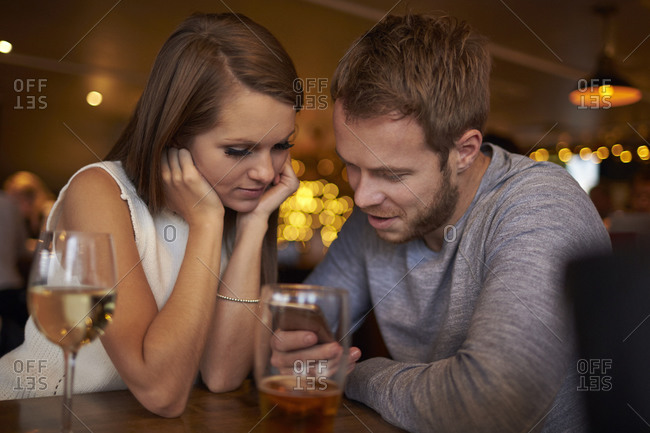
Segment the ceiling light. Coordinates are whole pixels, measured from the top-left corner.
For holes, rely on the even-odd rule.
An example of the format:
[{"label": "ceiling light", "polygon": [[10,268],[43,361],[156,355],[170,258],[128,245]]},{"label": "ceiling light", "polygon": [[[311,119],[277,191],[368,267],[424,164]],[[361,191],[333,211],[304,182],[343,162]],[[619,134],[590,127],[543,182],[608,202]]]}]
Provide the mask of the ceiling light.
[{"label": "ceiling light", "polygon": [[92,106],[97,106],[101,104],[103,97],[101,93],[96,91],[92,91],[87,94],[87,95],[86,99],[88,104]]},{"label": "ceiling light", "polygon": [[614,62],[614,41],[613,28],[611,22],[611,16],[616,10],[615,6],[609,6],[598,6],[594,8],[595,12],[603,17],[604,31],[603,46],[598,60],[595,74],[589,79],[579,79],[577,88],[569,94],[569,100],[580,108],[607,108],[632,104],[639,101],[642,96],[642,92],[617,74]]},{"label": "ceiling light", "polygon": [[0,53],[2,53],[7,54],[11,52],[12,48],[12,44],[9,42],[4,40],[0,40]]}]

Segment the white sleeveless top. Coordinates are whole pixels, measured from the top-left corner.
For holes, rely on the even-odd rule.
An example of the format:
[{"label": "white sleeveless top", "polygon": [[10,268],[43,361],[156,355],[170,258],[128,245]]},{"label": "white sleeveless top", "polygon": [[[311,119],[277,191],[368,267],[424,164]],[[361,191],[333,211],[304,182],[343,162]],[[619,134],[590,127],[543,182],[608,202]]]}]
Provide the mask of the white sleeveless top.
[{"label": "white sleeveless top", "polygon": [[[137,194],[134,187],[119,162],[102,162],[89,165],[79,170],[71,179],[81,172],[93,167],[98,167],[108,172],[120,187],[122,199],[127,202],[131,217],[137,249],[142,259],[141,263],[159,310],[165,304],[173,289],[183,259],[188,237],[188,225],[182,218],[169,211],[164,211],[155,216],[151,215],[146,205]],[[63,393],[64,364],[62,350],[43,336],[38,330],[30,316],[25,329],[25,343],[0,359],[0,400],[58,395]],[[91,343],[82,347],[78,353],[74,376],[73,393],[84,393],[122,389],[126,387],[108,356],[101,342],[99,338]],[[62,211],[61,205],[70,184],[70,180],[61,191],[48,220],[47,229],[55,230]]]}]

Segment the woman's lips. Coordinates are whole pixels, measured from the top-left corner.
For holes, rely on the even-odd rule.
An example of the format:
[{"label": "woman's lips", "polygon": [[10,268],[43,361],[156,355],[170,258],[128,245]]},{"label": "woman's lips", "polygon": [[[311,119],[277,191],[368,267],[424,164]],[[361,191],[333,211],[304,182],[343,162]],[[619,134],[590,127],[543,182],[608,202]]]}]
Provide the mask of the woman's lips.
[{"label": "woman's lips", "polygon": [[266,188],[262,187],[258,188],[239,188],[240,193],[246,198],[255,199],[261,197],[264,192],[265,192]]}]

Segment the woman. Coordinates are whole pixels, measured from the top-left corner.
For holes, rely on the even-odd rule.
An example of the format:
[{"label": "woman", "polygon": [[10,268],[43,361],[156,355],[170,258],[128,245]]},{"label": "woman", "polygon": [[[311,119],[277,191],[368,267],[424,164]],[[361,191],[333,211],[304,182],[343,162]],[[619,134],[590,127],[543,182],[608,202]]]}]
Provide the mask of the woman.
[{"label": "woman", "polygon": [[[289,159],[290,138],[295,128],[296,101],[303,96],[294,92],[293,83],[297,76],[293,63],[278,41],[265,29],[240,14],[195,15],[186,20],[163,45],[133,116],[106,161],[80,170],[63,189],[48,221],[48,228],[112,233],[117,254],[119,284],[117,305],[112,325],[101,339],[80,350],[75,375],[74,391],[87,392],[128,387],[140,402],[152,412],[169,417],[181,415],[198,372],[212,392],[236,389],[251,369],[253,345],[249,337],[255,324],[260,285],[276,279],[276,208],[299,186]],[[48,360],[35,382],[46,376],[47,388],[13,393],[13,398],[61,393],[62,364],[60,350],[39,335],[30,319],[26,344],[3,359],[3,371],[28,357]]]}]

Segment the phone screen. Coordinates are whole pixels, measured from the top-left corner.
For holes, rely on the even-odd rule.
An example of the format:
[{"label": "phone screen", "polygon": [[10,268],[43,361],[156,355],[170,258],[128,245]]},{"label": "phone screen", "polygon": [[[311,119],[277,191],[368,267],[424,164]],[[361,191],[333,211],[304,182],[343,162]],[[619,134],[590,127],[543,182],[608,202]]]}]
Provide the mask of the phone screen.
[{"label": "phone screen", "polygon": [[274,329],[279,329],[288,331],[303,330],[314,332],[318,338],[318,343],[325,343],[335,341],[330,330],[326,319],[320,308],[316,305],[293,303],[287,303],[285,304],[271,304],[270,307],[273,314],[273,319]]}]

